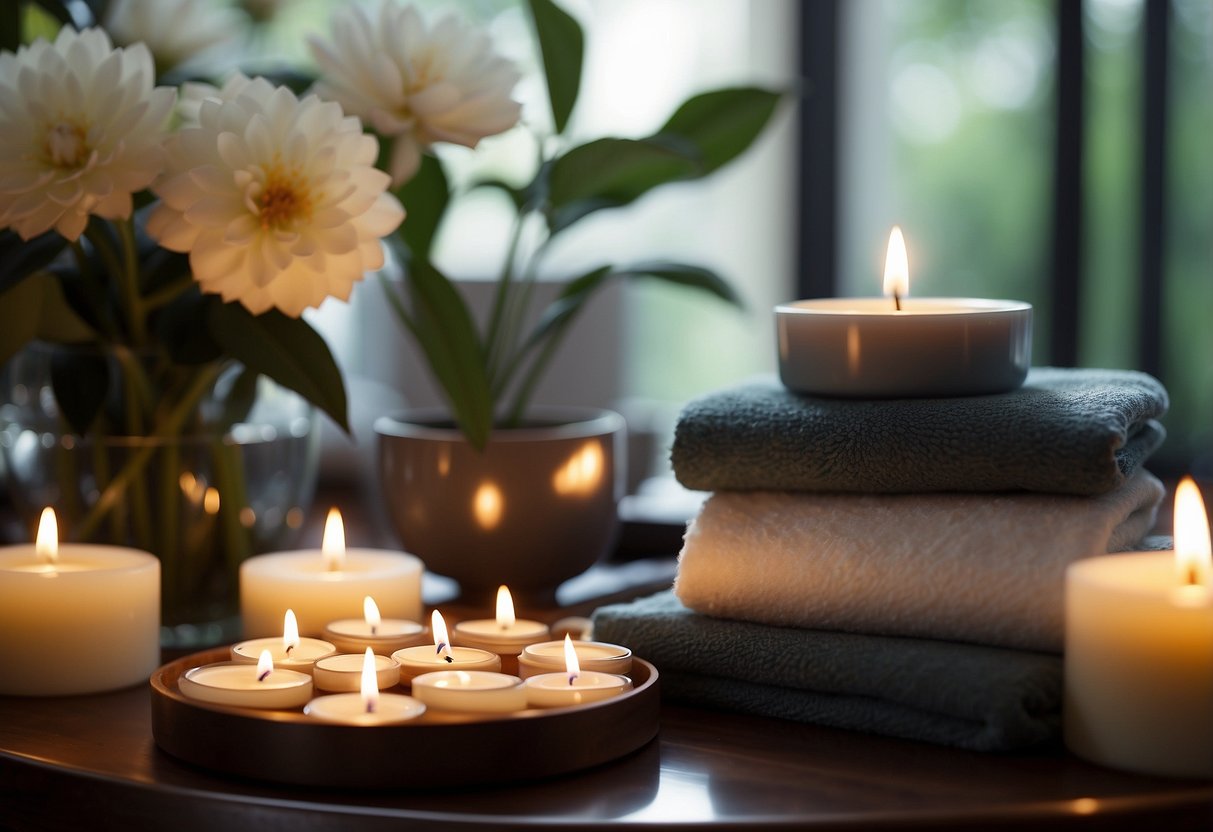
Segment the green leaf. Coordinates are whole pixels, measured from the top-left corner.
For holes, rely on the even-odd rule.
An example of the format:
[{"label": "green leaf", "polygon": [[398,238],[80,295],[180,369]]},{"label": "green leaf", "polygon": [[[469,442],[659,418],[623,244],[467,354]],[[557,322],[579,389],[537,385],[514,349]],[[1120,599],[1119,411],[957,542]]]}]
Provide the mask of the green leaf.
[{"label": "green leaf", "polygon": [[347,396],[340,371],[324,339],[301,318],[291,318],[276,310],[271,310],[255,316],[237,302],[217,303],[210,304],[207,317],[211,335],[224,351],[249,369],[267,376],[283,386],[294,391],[329,415],[337,425],[348,433]]},{"label": "green leaf", "polygon": [[28,241],[24,241],[12,230],[4,230],[0,235],[0,292],[35,272],[47,268],[61,253],[68,245],[66,238],[54,231],[49,231]]},{"label": "green leaf", "polygon": [[543,64],[555,129],[557,133],[563,133],[578,97],[581,80],[584,46],[584,36],[579,23],[550,0],[528,0],[528,5],[535,28]]},{"label": "green leaf", "polygon": [[224,393],[221,424],[225,430],[246,418],[255,404],[259,377],[258,373],[246,367],[242,370]]},{"label": "green leaf", "polygon": [[632,265],[618,270],[617,274],[625,277],[654,278],[660,281],[704,291],[738,308],[744,308],[744,302],[729,283],[717,273],[707,268],[686,264],[661,261],[651,261]]},{"label": "green leaf", "polygon": [[155,314],[153,324],[157,339],[163,345],[174,362],[187,365],[205,364],[222,357],[222,349],[212,335],[208,324],[211,306],[223,303],[214,295],[205,295],[194,288],[172,300]]},{"label": "green leaf", "polygon": [[696,148],[703,165],[700,175],[707,175],[743,153],[760,135],[770,120],[780,99],[779,93],[755,87],[721,89],[697,95],[684,102],[653,138],[657,140],[669,138],[685,140]]},{"label": "green leaf", "polygon": [[56,402],[73,431],[81,436],[88,432],[105,402],[110,382],[108,361],[103,353],[90,351],[64,351],[53,354],[51,364],[51,381]]},{"label": "green leaf", "polygon": [[475,182],[471,186],[472,190],[483,188],[500,190],[510,199],[516,211],[521,214],[527,205],[528,197],[526,190],[517,188],[501,179],[491,178]]},{"label": "green leaf", "polygon": [[58,281],[50,275],[45,273],[33,275],[0,293],[0,366],[32,340],[41,339],[63,343],[86,341],[95,337],[95,332],[68,305]]},{"label": "green leaf", "polygon": [[395,192],[406,210],[406,216],[398,232],[417,259],[428,259],[432,244],[448,205],[450,196],[449,184],[440,161],[432,155],[424,154],[417,174]]},{"label": "green leaf", "polygon": [[550,229],[553,234],[595,210],[628,204],[659,185],[692,177],[698,173],[699,164],[670,148],[652,141],[609,138],[603,138],[574,148],[553,162],[550,173],[548,219]]},{"label": "green leaf", "polygon": [[524,349],[528,350],[538,345],[554,332],[567,326],[597,290],[616,274],[610,266],[602,266],[594,269],[569,282],[561,292],[544,310],[527,340]]},{"label": "green leaf", "polygon": [[36,339],[39,326],[43,293],[42,287],[34,280],[27,280],[0,293],[0,365],[4,364],[17,352],[28,343]]},{"label": "green leaf", "polygon": [[480,340],[474,321],[463,299],[447,277],[426,260],[413,260],[406,265],[406,275],[415,314],[410,317],[398,298],[388,290],[388,296],[397,314],[410,328],[424,353],[437,382],[446,394],[454,418],[471,444],[481,449],[487,441],[493,422],[493,402]]}]

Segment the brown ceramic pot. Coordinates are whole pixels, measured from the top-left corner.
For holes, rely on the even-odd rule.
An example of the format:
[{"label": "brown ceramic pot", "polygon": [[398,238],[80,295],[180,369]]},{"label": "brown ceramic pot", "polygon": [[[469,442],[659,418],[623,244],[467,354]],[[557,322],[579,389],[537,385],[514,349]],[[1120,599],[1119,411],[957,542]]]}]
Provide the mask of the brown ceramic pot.
[{"label": "brown ceramic pot", "polygon": [[494,430],[484,450],[475,451],[441,411],[417,411],[378,419],[375,424],[379,445],[380,483],[390,518],[405,548],[422,559],[430,571],[455,579],[460,584],[462,602],[490,604],[493,593],[504,582],[522,606],[553,606],[558,585],[588,569],[612,547],[618,532],[617,506],[624,487],[625,423],[620,415],[611,411],[569,408],[535,408],[526,427]]}]

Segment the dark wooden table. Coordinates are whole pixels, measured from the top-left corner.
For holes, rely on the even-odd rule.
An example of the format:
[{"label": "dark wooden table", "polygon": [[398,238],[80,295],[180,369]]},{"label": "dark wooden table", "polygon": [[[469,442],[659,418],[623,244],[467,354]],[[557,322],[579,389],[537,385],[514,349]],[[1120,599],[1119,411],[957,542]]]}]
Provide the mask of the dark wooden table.
[{"label": "dark wooden table", "polygon": [[[423,791],[363,792],[294,788],[240,779],[187,765],[158,749],[151,733],[149,688],[140,687],[106,695],[48,699],[0,697],[0,830],[160,829],[238,832],[508,828],[601,829],[621,823],[639,829],[671,825],[683,829],[805,828],[815,830],[970,828],[1213,830],[1213,783],[1138,776],[1089,765],[1057,749],[1018,755],[988,755],[757,717],[664,705],[658,738],[633,754],[595,769],[520,785]],[[669,582],[673,561],[603,565],[571,589],[572,606],[555,612],[585,614],[604,597],[622,596]],[[424,754],[424,749],[400,748],[400,754]]]}]

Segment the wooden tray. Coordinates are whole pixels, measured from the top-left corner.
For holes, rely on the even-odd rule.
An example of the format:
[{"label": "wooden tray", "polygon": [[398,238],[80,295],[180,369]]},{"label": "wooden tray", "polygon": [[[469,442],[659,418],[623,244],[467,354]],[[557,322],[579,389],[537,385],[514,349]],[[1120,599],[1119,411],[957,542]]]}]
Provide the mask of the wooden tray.
[{"label": "wooden tray", "polygon": [[152,733],[159,748],[187,762],[227,774],[287,784],[341,788],[392,789],[427,789],[504,783],[536,779],[592,767],[629,754],[651,741],[658,732],[660,703],[657,668],[642,659],[634,659],[631,675],[633,690],[609,700],[568,708],[532,709],[509,715],[471,715],[428,711],[416,720],[395,726],[360,727],[318,723],[298,710],[261,710],[214,705],[188,699],[179,692],[177,678],[192,667],[228,659],[228,648],[218,648],[184,657],[159,668],[151,677]]}]

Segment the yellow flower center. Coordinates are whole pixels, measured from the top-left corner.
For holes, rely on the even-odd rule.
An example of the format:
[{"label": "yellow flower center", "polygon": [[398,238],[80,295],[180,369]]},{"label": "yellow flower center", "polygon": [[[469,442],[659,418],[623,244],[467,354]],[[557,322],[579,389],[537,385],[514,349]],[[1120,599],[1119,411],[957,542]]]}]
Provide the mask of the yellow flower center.
[{"label": "yellow flower center", "polygon": [[265,229],[285,230],[301,222],[305,222],[311,218],[313,207],[313,200],[310,188],[304,177],[297,171],[287,171],[276,165],[268,171],[263,189],[257,202],[261,227]]},{"label": "yellow flower center", "polygon": [[78,169],[86,163],[91,152],[86,140],[86,130],[82,125],[66,122],[59,122],[47,131],[44,147],[45,154],[51,165],[63,169]]}]

